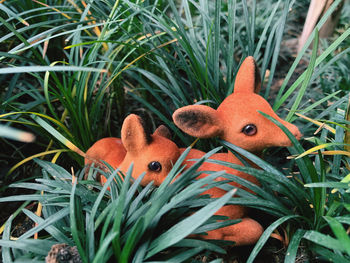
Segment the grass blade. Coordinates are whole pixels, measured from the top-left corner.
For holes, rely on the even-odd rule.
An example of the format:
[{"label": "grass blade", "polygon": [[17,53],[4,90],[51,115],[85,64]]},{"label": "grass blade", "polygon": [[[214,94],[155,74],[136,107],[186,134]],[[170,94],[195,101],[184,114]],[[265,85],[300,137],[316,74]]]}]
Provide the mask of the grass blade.
[{"label": "grass blade", "polygon": [[305,77],[296,99],[289,112],[286,118],[286,121],[290,121],[290,120],[294,114],[298,107],[300,103],[312,76],[315,66],[315,64],[317,56],[318,45],[319,39],[318,30],[316,27],[315,32],[315,34],[312,52],[311,58],[307,69]]},{"label": "grass blade", "polygon": [[41,240],[39,239],[35,240],[31,239],[27,239],[20,242],[14,241],[6,241],[0,240],[0,246],[3,247],[15,249],[19,249],[25,251],[29,251],[37,254],[43,256],[47,256],[47,255],[50,250],[52,245],[56,244],[57,243],[49,240]]},{"label": "grass blade", "polygon": [[348,234],[342,225],[335,219],[331,217],[326,216],[322,217],[327,221],[337,239],[339,240],[342,245],[343,249],[341,250],[345,251],[350,257],[350,238]]},{"label": "grass blade", "polygon": [[[69,208],[67,207],[62,209],[58,212],[50,216],[44,220],[43,219],[39,217],[38,220],[33,220],[38,223],[39,223],[37,226],[29,230],[19,237],[18,241],[19,240],[27,239],[28,238],[35,234],[44,229],[48,232],[54,233],[58,234],[60,238],[64,240],[64,243],[68,241],[66,237],[57,231],[52,225],[57,221],[65,217],[69,214]],[[24,210],[25,214],[29,216],[33,219],[34,219],[35,214],[34,214],[27,210]]]},{"label": "grass blade", "polygon": [[[330,45],[320,56],[316,59],[315,66],[316,67],[337,48],[350,34],[350,28],[349,28]],[[304,72],[291,86],[285,93],[281,98],[277,100],[277,98],[272,110],[277,111],[282,105],[289,97],[294,91],[304,80],[306,76],[306,72]],[[282,84],[280,91],[281,91],[283,86]]]},{"label": "grass blade", "polygon": [[116,238],[117,234],[116,232],[110,232],[105,238],[103,242],[99,247],[95,257],[94,258],[92,262],[95,263],[106,262],[106,256],[108,253],[106,252],[108,249],[113,240]]},{"label": "grass blade", "polygon": [[288,12],[290,7],[289,4],[289,0],[288,1],[284,1],[284,7],[282,15],[278,23],[280,23],[279,24],[276,30],[275,36],[276,40],[274,44],[275,45],[272,57],[272,61],[271,62],[269,79],[267,84],[264,97],[268,98],[270,91],[270,89],[275,72],[276,67],[277,65],[277,61],[279,56],[282,39],[285,28],[285,25],[287,17]]},{"label": "grass blade", "polygon": [[[7,220],[5,224],[4,231],[2,236],[2,240],[5,241],[9,241],[10,239],[11,226],[12,226],[13,215],[11,215]],[[3,245],[2,250],[2,260],[3,262],[7,262],[11,263],[13,262],[12,259],[10,249],[9,247],[4,247]]]},{"label": "grass blade", "polygon": [[329,236],[330,235],[325,235],[317,231],[311,230],[310,230],[306,232],[303,237],[304,238],[317,244],[328,248],[340,251],[338,250],[344,250],[343,244],[338,240]]},{"label": "grass blade", "polygon": [[106,70],[102,69],[92,68],[88,67],[70,66],[22,66],[24,67],[19,66],[19,67],[0,68],[0,74],[16,74],[20,73],[37,72],[43,72],[50,71],[48,72],[59,71],[76,71],[97,72],[106,72]]},{"label": "grass blade", "polygon": [[316,247],[312,249],[316,254],[321,256],[321,260],[322,259],[326,260],[326,262],[347,263],[350,263],[350,260],[346,259],[342,254],[334,253],[334,251],[332,250],[326,249],[322,247],[316,246]]},{"label": "grass blade", "polygon": [[[81,213],[82,212],[77,205],[75,194],[76,187],[77,185],[77,180],[75,176],[74,178],[76,179],[72,179],[72,183],[73,185],[72,190],[70,196],[70,203],[69,207],[70,211],[70,223],[72,236],[75,243],[77,247],[79,254],[81,257],[84,263],[88,263],[88,260],[86,255],[85,250],[80,238],[81,234],[80,230],[79,229],[79,223],[81,222],[78,222],[77,212]],[[79,209],[80,211],[77,210]]]},{"label": "grass blade", "polygon": [[82,151],[70,141],[67,139],[60,133],[50,125],[38,116],[34,115],[30,116],[42,127],[58,140],[62,143],[68,148],[73,151],[79,154],[80,156],[85,157],[85,153]]},{"label": "grass blade", "polygon": [[303,157],[307,155],[315,152],[319,150],[324,149],[331,146],[340,146],[344,144],[342,143],[327,143],[325,144],[318,145],[314,147],[313,147],[301,154],[296,157],[296,159],[302,158]]},{"label": "grass blade", "polygon": [[144,219],[142,216],[134,225],[129,234],[121,253],[120,260],[121,263],[127,263],[129,262],[129,258],[138,242],[141,236],[140,234],[144,228]]},{"label": "grass blade", "polygon": [[286,263],[294,263],[296,259],[297,250],[298,250],[300,242],[304,235],[306,231],[301,229],[298,229],[293,235],[287,249],[286,254],[284,261]]},{"label": "grass blade", "polygon": [[[289,70],[282,84],[275,100],[275,102],[273,106],[274,111],[278,111],[277,110],[284,102],[286,100],[281,98],[281,97],[292,75],[300,61],[305,52],[311,43],[311,42],[313,38],[314,30],[310,35],[301,51],[298,54],[298,55]],[[336,0],[321,18],[317,24],[316,24],[315,28],[321,28],[328,18],[334,11],[342,1],[343,0]],[[300,81],[298,85],[299,85],[301,81]],[[289,88],[292,89],[292,87]]]},{"label": "grass blade", "polygon": [[146,259],[152,256],[166,248],[173,245],[190,234],[194,230],[197,228],[213,215],[216,212],[231,198],[235,191],[233,190],[224,195],[224,196],[212,202],[198,211],[194,214],[188,217],[171,228],[166,232],[152,242],[150,245],[149,251],[146,256]]},{"label": "grass blade", "polygon": [[112,231],[118,233],[116,237],[112,242],[114,254],[118,262],[121,261],[122,251],[121,234],[122,220],[125,215],[123,213],[126,204],[125,204],[127,196],[127,192],[129,188],[131,176],[133,168],[133,165],[131,165],[128,170],[121,189],[118,199],[116,210],[115,212],[116,214],[113,224]]},{"label": "grass blade", "polygon": [[206,250],[209,250],[217,252],[215,253],[226,254],[226,251],[222,248],[210,242],[202,240],[188,239],[184,239],[179,242],[173,245],[173,247],[186,247],[190,248],[201,247]]},{"label": "grass blade", "polygon": [[247,263],[253,263],[254,260],[259,252],[265,244],[268,239],[274,230],[279,226],[285,222],[291,219],[299,217],[298,215],[291,215],[289,216],[281,217],[269,226],[264,232],[254,247],[247,261]]}]

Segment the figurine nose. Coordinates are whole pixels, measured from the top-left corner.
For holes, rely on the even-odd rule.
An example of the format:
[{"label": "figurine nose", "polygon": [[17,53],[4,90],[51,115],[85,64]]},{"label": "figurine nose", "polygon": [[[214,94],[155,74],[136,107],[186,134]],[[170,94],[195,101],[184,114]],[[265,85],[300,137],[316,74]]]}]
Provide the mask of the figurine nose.
[{"label": "figurine nose", "polygon": [[302,135],[298,128],[296,126],[292,127],[295,129],[292,130],[292,134],[297,138],[295,139],[300,140],[302,137]]},{"label": "figurine nose", "polygon": [[295,126],[295,125],[285,121],[283,121],[283,123],[290,132],[295,136],[297,140],[300,140],[302,136],[302,135],[297,126]]}]

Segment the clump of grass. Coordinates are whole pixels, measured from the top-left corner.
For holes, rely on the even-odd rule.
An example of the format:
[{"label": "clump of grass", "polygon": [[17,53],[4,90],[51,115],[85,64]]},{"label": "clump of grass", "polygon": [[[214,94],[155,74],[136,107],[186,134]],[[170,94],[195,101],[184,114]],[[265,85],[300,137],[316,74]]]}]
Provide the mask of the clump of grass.
[{"label": "clump of grass", "polygon": [[[350,224],[349,217],[349,204],[350,200],[349,187],[349,169],[348,164],[349,154],[343,147],[348,147],[344,142],[344,132],[348,135],[349,129],[343,125],[347,120],[348,116],[342,115],[338,116],[337,122],[331,122],[336,125],[336,129],[329,126],[323,129],[320,138],[315,138],[316,146],[306,151],[285,127],[269,116],[261,113],[267,118],[280,127],[292,141],[293,147],[287,148],[294,157],[295,167],[288,176],[265,161],[242,149],[227,142],[222,143],[230,150],[243,156],[259,166],[261,170],[250,167],[247,163],[245,167],[224,162],[212,161],[255,176],[262,183],[261,187],[254,186],[233,175],[226,175],[227,179],[237,182],[254,191],[258,195],[253,195],[242,190],[237,193],[239,197],[234,198],[228,203],[251,207],[274,216],[276,220],[267,227],[248,258],[247,262],[254,262],[254,260],[269,238],[279,227],[284,236],[279,235],[279,239],[283,241],[286,250],[284,262],[295,262],[299,248],[303,246],[311,257],[337,262],[346,262],[350,260],[348,225]],[[229,191],[229,186],[225,185],[220,187]],[[323,143],[328,140],[332,142]]]},{"label": "clump of grass", "polygon": [[[1,61],[7,66],[1,69],[4,85],[9,87],[3,95],[4,101],[0,108],[0,119],[14,125],[24,125],[43,136],[38,138],[37,146],[43,153],[50,154],[50,150],[65,147],[49,135],[29,117],[33,113],[45,118],[72,143],[84,151],[99,138],[107,136],[118,136],[121,123],[128,111],[138,108],[136,100],[153,113],[164,123],[174,130],[179,140],[188,146],[192,141],[181,133],[170,120],[174,109],[193,103],[206,103],[215,107],[233,90],[234,78],[240,63],[247,55],[253,55],[258,62],[263,82],[263,95],[268,98],[275,73],[286,24],[293,1],[276,1],[271,4],[253,1],[251,6],[245,1],[217,1],[209,4],[205,1],[194,2],[185,0],[178,3],[174,1],[152,3],[120,1],[113,3],[92,3],[65,1],[60,5],[48,3],[43,5],[36,2],[11,0],[3,4],[5,9],[10,7],[15,16],[7,17],[2,13],[0,24],[5,33],[0,42],[13,44],[2,54]],[[287,89],[287,85],[296,66],[305,52],[305,46],[290,69],[274,102],[274,109],[278,110],[287,100],[295,106],[288,116],[289,120],[296,109],[300,110],[301,100],[306,92],[306,86],[299,91],[298,99],[294,104],[294,94],[305,78],[304,73]],[[350,35],[347,29],[316,59],[315,68],[319,65]],[[341,1],[337,0],[316,26],[320,28]],[[326,64],[313,73],[310,83],[330,65]],[[197,147],[208,150],[217,143],[199,143]],[[303,109],[304,114],[319,105],[321,99]],[[82,165],[82,158],[68,152],[70,158]],[[135,100],[131,104],[125,95],[126,91]],[[306,46],[315,38],[313,32]],[[270,73],[268,79],[264,80],[268,68]],[[329,64],[335,63],[340,55]],[[28,73],[33,77],[26,79]],[[132,107],[126,108],[126,103]]]},{"label": "clump of grass", "polygon": [[[150,52],[143,45],[158,35],[148,36],[143,31],[137,8],[138,4],[117,1],[112,4],[106,3],[95,3],[87,4],[83,1],[62,1],[62,3],[46,3],[12,0],[1,4],[3,10],[12,10],[9,17],[3,12],[0,17],[0,26],[3,33],[0,42],[5,44],[9,48],[1,52],[0,60],[4,66],[0,71],[1,82],[6,91],[1,93],[3,99],[0,108],[0,119],[14,125],[24,125],[40,136],[37,145],[41,151],[46,152],[53,148],[61,148],[62,144],[51,139],[30,117],[33,113],[46,119],[61,133],[79,148],[85,151],[99,138],[109,135],[118,136],[120,131],[111,124],[121,125],[123,119],[130,109],[125,108],[125,91],[121,73],[136,63]],[[82,165],[82,159],[73,154],[68,155]]]},{"label": "clump of grass", "polygon": [[[4,262],[17,262],[25,259],[43,262],[52,245],[64,243],[70,246],[76,246],[82,262],[109,262],[113,260],[120,262],[142,262],[146,260],[161,261],[170,260],[176,262],[182,262],[206,250],[218,253],[225,254],[225,250],[219,246],[220,242],[213,242],[193,239],[188,235],[196,234],[238,222],[234,220],[223,222],[216,222],[216,217],[212,215],[230,199],[234,191],[229,192],[221,198],[215,200],[199,194],[219,184],[214,180],[225,172],[217,172],[205,178],[192,181],[202,173],[195,170],[217,149],[198,160],[190,169],[183,171],[181,164],[190,149],[188,149],[179,159],[166,179],[159,188],[154,188],[151,183],[144,187],[140,187],[140,183],[145,174],[141,175],[138,179],[131,183],[132,166],[122,180],[117,170],[109,174],[98,171],[109,178],[103,188],[92,181],[83,181],[84,171],[80,172],[74,176],[58,165],[43,161],[35,160],[42,169],[43,179],[37,179],[35,183],[17,183],[10,186],[34,190],[36,194],[0,198],[0,202],[17,201],[23,201],[40,202],[43,208],[41,217],[27,209],[23,209],[23,213],[36,223],[35,227],[29,230],[15,240],[11,240],[12,216],[6,223],[0,243],[2,247],[2,258]],[[40,238],[32,238],[38,234]]]},{"label": "clump of grass", "polygon": [[[251,1],[251,6],[245,1],[138,1],[92,2],[87,4],[83,1],[47,1],[45,5],[31,1],[8,0],[0,5],[0,26],[2,30],[0,60],[4,66],[0,69],[1,84],[5,91],[1,93],[0,120],[14,127],[24,127],[37,135],[35,152],[42,156],[54,154],[53,162],[64,152],[69,152],[64,161],[82,164],[81,157],[67,149],[68,144],[84,151],[97,139],[107,135],[118,136],[120,124],[128,110],[139,108],[139,103],[173,129],[181,143],[189,145],[192,140],[179,132],[170,120],[174,109],[194,103],[217,105],[234,89],[234,79],[241,60],[251,54],[258,61],[263,81],[262,96],[269,97],[280,54],[280,48],[294,1]],[[294,146],[289,149],[292,155],[300,157],[291,161],[294,171],[288,174],[243,150],[226,143],[227,147],[259,165],[263,170],[229,164],[224,165],[255,175],[261,182],[263,187],[253,186],[232,175],[224,175],[252,189],[256,196],[239,189],[239,196],[228,201],[258,209],[275,217],[275,221],[268,227],[247,261],[252,262],[273,231],[278,228],[285,232],[286,262],[294,262],[301,243],[307,244],[307,250],[314,257],[337,262],[350,262],[348,246],[349,202],[348,173],[349,114],[345,110],[348,100],[346,84],[349,78],[347,63],[349,27],[345,19],[340,20],[344,27],[333,40],[317,53],[318,31],[342,0],[337,0],[318,23],[302,51],[297,55],[272,103],[275,110],[290,121],[298,121],[304,134],[310,136],[314,124],[324,127],[321,132],[301,144],[292,139]],[[12,217],[8,220],[2,236],[4,262],[23,257],[42,261],[52,244],[64,242],[72,246],[77,245],[79,252],[84,260],[105,260],[115,257],[120,260],[144,260],[187,259],[205,249],[221,253],[225,252],[212,243],[186,240],[187,235],[211,226],[220,227],[211,218],[200,227],[193,225],[189,234],[181,226],[181,240],[162,248],[159,244],[175,233],[170,230],[186,221],[185,216],[202,208],[210,215],[208,206],[225,200],[212,200],[196,196],[203,190],[202,185],[216,183],[204,181],[192,183],[199,174],[193,170],[184,174],[178,184],[165,184],[167,188],[150,191],[151,185],[139,190],[138,182],[128,186],[129,179],[114,185],[113,178],[119,178],[115,172],[104,187],[82,180],[72,185],[71,176],[62,167],[37,160],[40,167],[44,167],[43,178],[34,184],[26,183],[16,185],[39,192],[34,195],[21,196],[14,200],[39,201],[44,204],[43,217],[38,217],[26,209],[24,213],[39,225],[16,241],[10,240]],[[29,160],[22,147],[1,139],[1,147],[15,151],[18,160]],[[302,58],[310,62],[307,69],[291,84],[291,77]],[[219,143],[201,141],[197,146],[207,150]],[[130,211],[147,211],[146,218],[133,216]],[[311,55],[306,54],[306,48],[314,40],[315,45]],[[157,208],[148,211],[150,202],[159,202]],[[168,196],[158,199],[159,194],[170,188]],[[32,235],[39,232],[40,239],[29,239]],[[155,226],[161,226],[161,232],[153,232]],[[47,130],[48,126],[57,132],[53,135]],[[168,210],[161,206],[162,202],[169,204]],[[185,192],[192,187],[197,191],[192,193]],[[222,185],[225,190],[232,190],[228,185]],[[343,76],[342,81],[335,81],[338,76]],[[175,169],[169,178],[176,176]],[[112,191],[105,191],[109,185]]]},{"label": "clump of grass", "polygon": [[[280,47],[285,33],[287,20],[293,7],[294,1],[276,1],[271,5],[267,5],[264,1],[258,2],[253,1],[250,6],[244,1],[217,1],[208,5],[204,0],[197,3],[183,0],[180,5],[176,5],[173,0],[169,2],[169,10],[157,10],[150,14],[147,9],[143,9],[144,17],[140,17],[148,32],[166,32],[160,38],[156,38],[148,43],[152,47],[176,39],[177,41],[163,49],[158,49],[153,53],[157,56],[148,57],[149,61],[157,71],[156,72],[136,67],[127,72],[129,78],[135,79],[137,84],[128,83],[131,89],[130,96],[139,101],[165,123],[175,131],[180,140],[187,144],[191,143],[189,139],[183,136],[172,123],[171,116],[174,110],[180,107],[191,104],[208,104],[213,107],[217,107],[225,97],[233,91],[235,76],[241,61],[248,55],[253,55],[258,63],[262,81],[262,95],[267,99],[271,94],[271,89],[280,53]],[[302,98],[307,94],[306,88],[311,84],[323,73],[325,69],[339,60],[341,55],[337,56],[326,66],[322,63],[343,44],[350,32],[346,30],[328,47],[318,56],[313,66],[313,72],[310,79],[306,77],[306,71],[301,74],[294,83],[288,86],[295,69],[302,58],[307,59],[306,51],[312,40],[316,38],[317,28],[321,28],[327,19],[342,1],[336,1],[317,24],[304,47],[295,59],[273,101],[274,110],[279,110],[281,116],[288,115],[287,119],[292,121],[293,114],[297,111],[309,112],[322,103],[324,97],[319,97],[310,103]],[[257,23],[256,15],[261,13],[261,8],[265,10],[264,14]],[[207,150],[208,143],[204,144],[199,143],[197,146]],[[287,108],[293,107],[292,111],[287,112],[282,106],[287,104]],[[144,89],[148,91],[151,97],[143,97]],[[335,91],[329,95],[335,96],[339,93]],[[300,87],[306,78],[307,83]],[[137,87],[142,92],[138,94]]]}]

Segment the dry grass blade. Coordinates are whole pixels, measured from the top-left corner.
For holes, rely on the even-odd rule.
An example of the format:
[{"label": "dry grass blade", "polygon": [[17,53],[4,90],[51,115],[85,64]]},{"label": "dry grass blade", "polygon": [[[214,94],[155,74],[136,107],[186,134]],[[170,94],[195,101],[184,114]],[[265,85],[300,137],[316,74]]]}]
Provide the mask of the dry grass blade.
[{"label": "dry grass blade", "polygon": [[319,126],[320,127],[322,126],[323,127],[334,134],[335,134],[335,129],[324,123],[316,120],[313,120],[313,119],[303,115],[299,113],[294,113],[298,116],[313,123],[314,124]]},{"label": "dry grass blade", "polygon": [[36,158],[48,155],[60,152],[66,152],[71,151],[68,149],[57,149],[55,150],[47,151],[36,154],[33,155],[28,157],[17,163],[17,164],[10,168],[10,169],[7,173],[5,178],[6,178],[16,169],[20,166],[27,162],[32,160]]}]

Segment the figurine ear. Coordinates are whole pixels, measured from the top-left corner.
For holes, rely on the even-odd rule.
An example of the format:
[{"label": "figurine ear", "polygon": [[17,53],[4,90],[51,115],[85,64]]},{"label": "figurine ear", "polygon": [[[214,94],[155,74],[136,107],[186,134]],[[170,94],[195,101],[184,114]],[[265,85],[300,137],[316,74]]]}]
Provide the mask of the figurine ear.
[{"label": "figurine ear", "polygon": [[158,135],[164,137],[168,139],[171,139],[171,134],[168,128],[164,125],[160,125],[154,132],[153,135]]},{"label": "figurine ear", "polygon": [[186,133],[192,136],[202,138],[208,138],[218,136],[223,132],[222,127],[217,111],[208,106],[202,105],[192,105],[183,107],[175,111],[173,115],[173,119],[176,126]]},{"label": "figurine ear", "polygon": [[134,114],[130,114],[130,115],[126,117],[123,123],[121,132],[121,136],[122,142],[127,151],[127,152],[136,153],[140,153],[151,141],[152,140],[150,135],[145,129],[142,119],[138,116]]},{"label": "figurine ear", "polygon": [[234,87],[234,92],[246,92],[246,93],[250,92],[259,93],[261,84],[261,81],[259,71],[256,65],[254,58],[252,56],[248,56],[243,62],[240,67],[236,76]]}]

